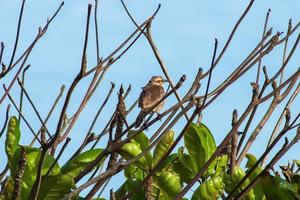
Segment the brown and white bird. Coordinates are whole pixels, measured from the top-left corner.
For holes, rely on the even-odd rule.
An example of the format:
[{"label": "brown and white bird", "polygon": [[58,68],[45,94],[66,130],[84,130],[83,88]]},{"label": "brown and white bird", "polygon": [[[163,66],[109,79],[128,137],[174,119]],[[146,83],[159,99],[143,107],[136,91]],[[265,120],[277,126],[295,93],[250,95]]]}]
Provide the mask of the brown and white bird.
[{"label": "brown and white bird", "polygon": [[135,125],[136,128],[139,127],[144,120],[146,115],[153,112],[158,113],[160,112],[164,105],[164,100],[160,103],[154,108],[152,107],[156,104],[162,99],[165,94],[164,88],[163,87],[163,83],[168,82],[160,76],[153,76],[145,87],[142,88],[142,91],[140,95],[138,105],[141,109],[141,111],[136,120]]}]

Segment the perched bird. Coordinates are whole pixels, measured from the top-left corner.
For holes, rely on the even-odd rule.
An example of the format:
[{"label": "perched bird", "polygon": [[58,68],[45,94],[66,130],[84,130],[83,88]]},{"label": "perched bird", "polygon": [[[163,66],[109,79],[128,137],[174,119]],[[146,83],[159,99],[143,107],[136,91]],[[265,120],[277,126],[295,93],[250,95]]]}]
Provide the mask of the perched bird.
[{"label": "perched bird", "polygon": [[168,81],[159,76],[153,76],[145,87],[142,88],[142,91],[140,95],[138,105],[141,109],[141,111],[138,116],[135,123],[135,128],[139,127],[144,120],[146,115],[153,112],[158,113],[163,108],[164,102],[164,100],[160,103],[154,108],[152,107],[156,104],[162,99],[165,94],[164,88],[163,87],[163,83]]}]

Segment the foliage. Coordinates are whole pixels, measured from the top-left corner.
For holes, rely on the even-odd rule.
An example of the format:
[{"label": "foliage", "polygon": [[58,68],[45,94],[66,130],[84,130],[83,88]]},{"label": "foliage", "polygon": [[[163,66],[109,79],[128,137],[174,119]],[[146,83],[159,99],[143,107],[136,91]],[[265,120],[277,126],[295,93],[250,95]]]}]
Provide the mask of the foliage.
[{"label": "foliage", "polygon": [[[54,200],[58,199],[75,188],[74,178],[83,170],[85,166],[95,159],[97,155],[101,153],[102,149],[93,149],[82,153],[65,163],[63,167],[60,167],[53,156],[47,153],[42,171],[42,182],[38,199],[49,200]],[[24,148],[26,155],[26,164],[24,173],[22,177],[21,188],[21,199],[26,199],[28,198],[35,180],[38,166],[38,161],[41,154],[41,149],[29,146],[23,146],[21,147],[19,143],[21,135],[19,127],[19,123],[16,117],[11,117],[8,123],[8,125],[5,146],[10,172],[10,176],[4,186],[4,188],[1,194],[0,199],[10,199],[13,192],[13,186],[17,171],[21,148]],[[51,169],[50,173],[47,172]]]},{"label": "foliage", "polygon": [[[154,175],[152,187],[152,199],[163,200],[173,199],[181,190],[184,185],[188,183],[193,178],[209,157],[216,149],[216,145],[213,136],[207,127],[203,124],[191,124],[186,133],[184,139],[184,146],[178,148],[178,152],[168,156]],[[42,172],[43,177],[40,192],[38,199],[49,200],[53,200],[58,199],[69,192],[76,187],[74,179],[80,172],[102,152],[102,149],[93,149],[82,153],[71,159],[61,167],[55,162],[55,158],[47,154]],[[208,169],[206,175],[202,177],[199,185],[192,196],[192,200],[218,200],[224,192],[229,194],[256,162],[256,158],[252,154],[247,154],[246,172],[239,166],[235,167],[232,174],[229,173],[228,156],[224,154],[216,159]],[[121,199],[124,195],[128,194],[136,188],[144,179],[154,166],[160,164],[159,161],[174,142],[174,131],[168,131],[156,146],[152,154],[149,152],[132,164],[126,167],[124,173],[126,180],[116,192],[116,198]],[[283,179],[278,174],[272,175],[268,173],[250,190],[244,198],[246,200],[276,199],[291,200],[300,197],[300,181],[294,178],[292,182]],[[19,123],[16,117],[12,117],[9,121],[6,138],[6,153],[8,158],[11,175],[8,179],[1,194],[1,199],[10,199],[13,191],[13,184],[16,176],[21,147],[19,144],[21,133],[19,127]],[[28,146],[23,146],[26,153],[26,165],[21,185],[21,199],[27,199],[32,188],[36,175],[38,159],[41,153],[40,149]],[[127,143],[123,146],[119,152],[126,160],[131,159],[147,149],[149,146],[149,140],[143,132],[129,132],[128,136],[136,135]],[[257,167],[249,178],[245,181],[234,195],[236,195],[248,185],[262,171],[261,167]],[[144,198],[145,189],[133,192],[131,199],[136,200]],[[55,163],[50,172],[45,178],[45,176],[53,163]],[[299,166],[299,161],[293,161]]]}]

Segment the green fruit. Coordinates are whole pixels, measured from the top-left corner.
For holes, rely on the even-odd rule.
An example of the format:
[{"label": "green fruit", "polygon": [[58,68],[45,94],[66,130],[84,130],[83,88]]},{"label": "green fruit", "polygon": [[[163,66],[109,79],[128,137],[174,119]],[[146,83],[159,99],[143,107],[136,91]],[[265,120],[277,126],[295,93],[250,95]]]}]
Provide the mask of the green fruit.
[{"label": "green fruit", "polygon": [[216,189],[212,180],[211,178],[210,180],[209,180],[203,184],[205,184],[206,185],[206,189],[209,196],[212,196],[217,193],[217,189]]},{"label": "green fruit", "polygon": [[181,191],[181,189],[180,178],[173,172],[167,171],[163,171],[158,178],[159,187],[165,192],[168,196],[173,197]]},{"label": "green fruit", "polygon": [[202,183],[195,192],[192,198],[192,200],[218,200],[223,192],[224,188],[223,178],[219,176],[218,176],[210,179],[205,182]]}]

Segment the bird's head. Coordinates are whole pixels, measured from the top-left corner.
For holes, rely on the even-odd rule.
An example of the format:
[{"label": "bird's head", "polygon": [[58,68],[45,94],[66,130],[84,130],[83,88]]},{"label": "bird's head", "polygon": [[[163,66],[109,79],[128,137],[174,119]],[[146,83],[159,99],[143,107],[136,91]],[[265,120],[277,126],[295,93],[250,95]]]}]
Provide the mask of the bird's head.
[{"label": "bird's head", "polygon": [[163,80],[162,76],[153,76],[149,82],[150,84],[162,86],[163,84],[164,83],[168,81],[164,79]]}]

